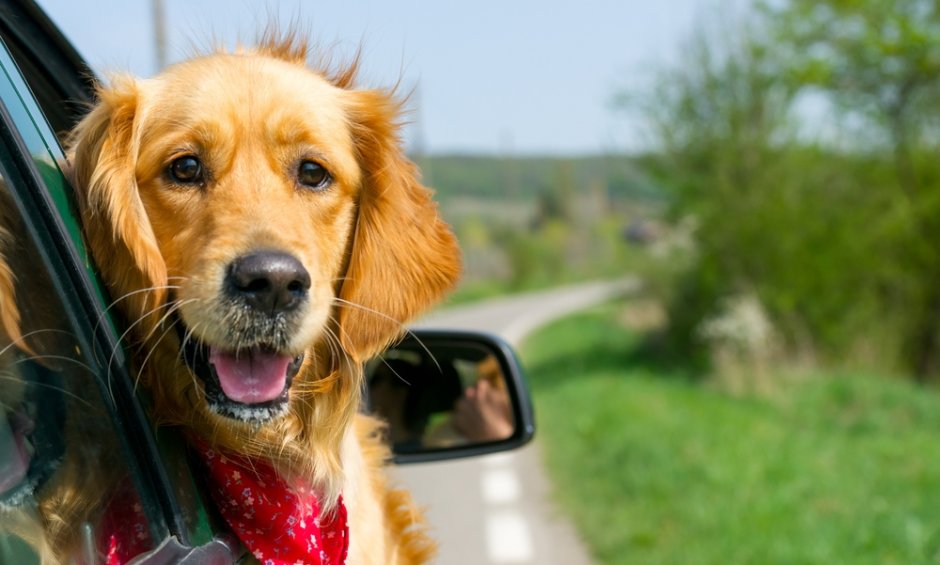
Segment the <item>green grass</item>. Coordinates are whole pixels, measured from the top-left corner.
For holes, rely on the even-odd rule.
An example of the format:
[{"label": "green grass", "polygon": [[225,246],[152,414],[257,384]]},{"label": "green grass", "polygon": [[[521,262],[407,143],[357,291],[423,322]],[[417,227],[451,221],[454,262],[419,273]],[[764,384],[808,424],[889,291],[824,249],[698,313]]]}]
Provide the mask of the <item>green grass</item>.
[{"label": "green grass", "polygon": [[905,381],[862,375],[820,377],[795,385],[775,399],[730,397],[677,370],[655,365],[638,354],[638,337],[617,323],[618,306],[606,306],[552,325],[529,338],[522,352],[535,398],[540,438],[560,504],[569,513],[599,563],[926,563],[940,562],[940,396],[935,390],[923,389]]}]

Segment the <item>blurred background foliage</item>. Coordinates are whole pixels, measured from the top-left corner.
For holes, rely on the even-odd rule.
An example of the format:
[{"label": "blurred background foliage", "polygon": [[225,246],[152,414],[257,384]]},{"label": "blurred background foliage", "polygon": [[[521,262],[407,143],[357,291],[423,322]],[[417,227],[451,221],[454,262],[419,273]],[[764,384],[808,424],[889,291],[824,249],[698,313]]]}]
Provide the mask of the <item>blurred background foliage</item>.
[{"label": "blurred background foliage", "polygon": [[520,291],[595,278],[618,276],[644,262],[645,250],[627,244],[629,227],[659,216],[664,208],[665,196],[643,164],[634,157],[612,155],[559,158],[506,156],[420,156],[416,158],[427,183],[435,188],[443,213],[458,235],[464,255],[465,271],[462,286],[451,302],[462,302],[501,292]]},{"label": "blurred background foliage", "polygon": [[655,70],[647,82],[611,93],[613,111],[641,118],[650,136],[642,153],[559,158],[439,156],[418,158],[462,244],[468,272],[455,301],[593,278],[640,275],[643,292],[554,324],[529,337],[521,351],[530,373],[547,466],[559,490],[556,496],[599,562],[936,563],[940,555],[940,445],[937,441],[940,373],[940,6],[933,0],[776,0],[716,10],[701,19],[675,63]]},{"label": "blurred background foliage", "polygon": [[858,367],[925,380],[940,377],[940,25],[937,4],[931,0],[792,0],[760,4],[746,12],[717,12],[702,21],[687,42],[682,60],[658,71],[645,88],[613,93],[615,109],[644,117],[651,135],[650,149],[639,155],[610,155],[564,159],[504,157],[429,157],[422,163],[463,243],[468,275],[458,301],[483,294],[633,272],[644,274],[648,292],[664,310],[662,327],[649,343],[671,358],[680,357],[723,374],[737,369],[761,376],[763,367]]},{"label": "blurred background foliage", "polygon": [[935,1],[914,0],[896,2],[795,0],[764,5],[740,19],[726,18],[701,26],[688,44],[688,57],[674,68],[662,71],[645,97],[630,96],[623,104],[639,100],[650,121],[658,149],[645,159],[668,198],[667,218],[673,223],[687,217],[695,221],[694,250],[674,265],[670,284],[661,285],[670,323],[667,345],[683,353],[706,348],[712,361],[721,341],[741,341],[727,328],[746,303],[766,318],[770,343],[754,354],[792,361],[873,367],[925,379],[937,377],[940,366],[940,161],[938,157],[940,102],[940,19]]},{"label": "blurred background foliage", "polygon": [[532,380],[546,462],[559,491],[556,495],[600,563],[936,563],[940,557],[940,445],[937,441],[940,373],[940,7],[935,0],[777,0],[752,5],[747,11],[717,10],[699,22],[677,63],[658,69],[644,86],[612,92],[614,110],[642,118],[651,136],[646,151],[579,158],[435,157],[422,163],[464,245],[468,275],[457,300],[583,279],[638,274],[645,283],[642,293],[559,322],[532,335],[521,349]]}]

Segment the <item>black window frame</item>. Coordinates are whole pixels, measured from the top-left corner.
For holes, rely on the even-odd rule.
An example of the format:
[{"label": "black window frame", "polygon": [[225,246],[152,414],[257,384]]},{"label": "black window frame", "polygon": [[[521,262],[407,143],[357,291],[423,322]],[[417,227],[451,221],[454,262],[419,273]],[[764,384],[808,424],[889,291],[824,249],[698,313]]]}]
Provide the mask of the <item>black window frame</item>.
[{"label": "black window frame", "polygon": [[[184,545],[191,545],[190,535],[150,424],[133,389],[123,349],[109,323],[89,323],[112,315],[95,295],[94,286],[49,194],[35,161],[4,103],[0,99],[0,165],[9,189],[36,243],[43,251],[43,258],[66,307],[83,349],[99,360],[109,360],[99,381],[107,387],[106,404],[112,415],[116,433],[135,460],[128,462],[158,545],[171,535]],[[75,108],[77,112],[54,113],[46,118],[58,134],[70,129],[93,98],[93,75],[80,57],[35,3],[27,0],[1,0],[0,5],[0,37],[18,66],[23,65],[39,75],[28,76],[21,67],[18,72],[30,89],[44,89],[38,97],[35,91],[18,93],[24,97],[30,96],[42,110],[57,100],[65,107]],[[118,327],[127,326],[115,320]]]},{"label": "black window frame", "polygon": [[[62,253],[62,242],[55,241],[61,236],[50,223],[52,212],[44,201],[41,181],[22,140],[13,125],[6,105],[0,99],[0,171],[5,181],[6,188],[21,215],[27,230],[40,254],[39,260],[48,273],[79,346],[88,358],[100,361],[110,359],[112,355],[101,338],[101,331],[95,332],[90,322],[99,319],[84,308],[88,300],[83,294],[83,289],[74,283],[73,278],[77,271],[69,256]],[[97,364],[93,367],[105,374],[97,374],[96,382],[105,407],[110,413],[115,435],[122,444],[125,452],[134,454],[133,460],[126,462],[146,512],[152,535],[158,541],[170,536],[173,511],[166,511],[174,506],[160,487],[159,462],[148,456],[146,422],[135,408],[136,400],[126,384],[126,371],[116,358],[110,365]]]}]

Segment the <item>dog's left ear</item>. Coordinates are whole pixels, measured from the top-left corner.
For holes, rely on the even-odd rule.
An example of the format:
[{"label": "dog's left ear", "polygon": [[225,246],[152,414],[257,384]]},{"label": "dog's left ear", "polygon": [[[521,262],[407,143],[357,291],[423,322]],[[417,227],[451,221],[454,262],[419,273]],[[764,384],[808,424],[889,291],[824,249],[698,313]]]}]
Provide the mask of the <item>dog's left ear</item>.
[{"label": "dog's left ear", "polygon": [[384,91],[348,91],[353,99],[348,111],[353,125],[353,135],[362,175],[357,221],[353,228],[352,243],[347,270],[340,292],[339,336],[345,351],[361,362],[378,353],[404,332],[405,324],[442,297],[457,281],[460,271],[460,253],[455,237],[440,216],[430,190],[419,183],[417,169],[402,151],[398,122],[399,104]]}]

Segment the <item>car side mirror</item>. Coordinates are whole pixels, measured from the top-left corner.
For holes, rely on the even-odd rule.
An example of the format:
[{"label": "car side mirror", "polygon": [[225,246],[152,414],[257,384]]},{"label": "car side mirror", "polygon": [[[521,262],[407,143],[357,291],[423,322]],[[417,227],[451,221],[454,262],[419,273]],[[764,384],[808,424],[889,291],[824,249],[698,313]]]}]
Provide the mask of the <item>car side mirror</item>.
[{"label": "car side mirror", "polygon": [[532,405],[521,367],[512,348],[498,337],[474,332],[415,329],[402,341],[368,364],[365,371],[369,411],[388,422],[388,438],[397,464],[446,460],[502,451],[518,448],[532,439],[535,427]]}]

